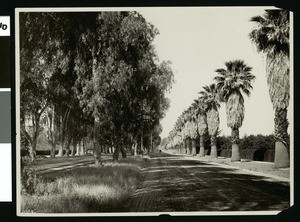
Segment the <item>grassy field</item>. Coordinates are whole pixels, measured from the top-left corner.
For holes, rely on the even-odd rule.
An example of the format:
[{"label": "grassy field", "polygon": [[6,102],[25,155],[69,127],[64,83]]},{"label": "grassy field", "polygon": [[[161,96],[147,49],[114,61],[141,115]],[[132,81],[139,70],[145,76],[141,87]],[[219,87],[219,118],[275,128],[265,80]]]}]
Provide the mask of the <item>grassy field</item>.
[{"label": "grassy field", "polygon": [[73,169],[66,171],[53,172],[39,176],[34,193],[31,195],[24,193],[21,196],[21,212],[48,213],[74,213],[97,212],[118,212],[118,206],[121,206],[128,198],[136,188],[141,179],[141,169],[147,164],[145,159],[138,157],[130,157],[117,163],[111,162],[104,163],[104,167],[87,166]]}]

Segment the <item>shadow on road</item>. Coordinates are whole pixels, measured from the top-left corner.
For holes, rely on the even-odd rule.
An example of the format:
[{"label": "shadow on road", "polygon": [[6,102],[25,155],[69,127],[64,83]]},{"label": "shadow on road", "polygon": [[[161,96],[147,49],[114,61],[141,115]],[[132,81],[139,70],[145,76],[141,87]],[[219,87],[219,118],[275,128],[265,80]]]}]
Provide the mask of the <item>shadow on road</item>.
[{"label": "shadow on road", "polygon": [[289,183],[269,181],[265,177],[245,174],[241,174],[239,170],[232,168],[227,168],[194,160],[188,160],[178,156],[173,156],[169,154],[158,153],[150,155],[149,166],[143,170],[142,174],[143,180],[139,187],[121,211],[144,212],[161,212],[184,211],[257,211],[282,210],[289,207],[290,190]]}]

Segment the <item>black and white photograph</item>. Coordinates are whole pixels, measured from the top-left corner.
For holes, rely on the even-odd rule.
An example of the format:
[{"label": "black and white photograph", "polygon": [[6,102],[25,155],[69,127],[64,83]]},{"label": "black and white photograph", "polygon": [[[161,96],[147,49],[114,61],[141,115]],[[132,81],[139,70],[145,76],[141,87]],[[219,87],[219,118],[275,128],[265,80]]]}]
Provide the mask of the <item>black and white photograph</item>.
[{"label": "black and white photograph", "polygon": [[198,215],[275,215],[289,208],[294,204],[293,165],[294,161],[293,84],[293,13],[285,9],[273,7],[138,7],[112,8],[15,8],[16,80],[16,199],[18,216],[113,216]]}]

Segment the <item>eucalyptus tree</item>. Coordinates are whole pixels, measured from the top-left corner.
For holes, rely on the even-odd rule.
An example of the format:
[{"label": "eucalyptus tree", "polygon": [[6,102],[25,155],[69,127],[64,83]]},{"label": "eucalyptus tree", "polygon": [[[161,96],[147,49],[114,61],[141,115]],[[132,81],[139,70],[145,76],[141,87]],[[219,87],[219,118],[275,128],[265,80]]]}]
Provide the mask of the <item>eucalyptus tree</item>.
[{"label": "eucalyptus tree", "polygon": [[[78,77],[76,83],[76,92],[84,111],[91,113],[94,118],[95,133],[94,140],[94,153],[96,164],[100,154],[96,138],[96,135],[99,131],[108,130],[114,141],[115,149],[113,157],[118,161],[119,151],[123,149],[125,141],[130,137],[135,139],[139,136],[141,139],[141,146],[143,146],[144,134],[148,135],[149,131],[154,129],[157,122],[167,105],[167,101],[164,97],[165,90],[170,86],[173,73],[171,72],[168,64],[159,66],[152,43],[157,31],[151,24],[147,23],[145,19],[138,12],[103,12],[97,14],[93,26],[81,35],[79,43],[75,69]],[[112,128],[101,128],[99,123],[102,118],[111,122]]]},{"label": "eucalyptus tree", "polygon": [[280,167],[289,167],[289,138],[287,130],[288,129],[287,110],[290,98],[290,61],[289,52],[290,48],[289,43],[289,12],[286,10],[265,10],[265,13],[261,16],[256,16],[251,18],[251,21],[255,23],[256,27],[251,32],[249,36],[252,41],[257,47],[258,52],[262,52],[266,57],[266,65],[267,81],[269,88],[269,93],[275,114],[274,122],[275,128],[274,132],[276,141],[275,150],[275,166]]},{"label": "eucalyptus tree", "polygon": [[207,120],[208,132],[210,136],[211,142],[211,152],[210,154],[211,158],[217,158],[217,154],[216,139],[219,127],[219,114],[218,110],[220,107],[219,99],[219,95],[217,87],[215,84],[211,84],[211,85],[203,87],[203,91],[200,92],[201,97],[202,101],[206,104],[206,112]]},{"label": "eucalyptus tree", "polygon": [[[38,137],[40,133],[40,120],[41,116],[50,104],[49,97],[52,93],[48,87],[49,79],[58,68],[64,72],[68,69],[68,57],[63,53],[64,49],[64,41],[62,41],[62,26],[55,24],[60,24],[61,19],[54,13],[20,13],[20,93],[21,133],[25,136],[29,143],[29,151],[32,162],[35,157],[35,153]],[[27,127],[29,119],[32,119],[31,129]]]},{"label": "eucalyptus tree", "polygon": [[164,117],[165,112],[169,107],[169,99],[166,98],[165,93],[170,90],[173,82],[173,74],[170,61],[159,62],[152,43],[155,37],[158,33],[157,29],[149,23],[138,13],[133,13],[124,20],[123,27],[125,35],[123,36],[126,48],[127,56],[125,56],[123,52],[124,60],[131,66],[133,70],[132,76],[127,83],[126,89],[129,107],[129,112],[125,117],[130,114],[132,118],[127,124],[132,125],[133,122],[136,127],[128,127],[132,130],[131,133],[135,139],[140,138],[141,149],[144,150],[144,140],[150,141],[150,144],[153,144],[153,138],[158,136],[159,121]]},{"label": "eucalyptus tree", "polygon": [[[80,105],[85,113],[88,113],[93,116],[94,121],[93,144],[93,150],[95,162],[95,165],[99,165],[101,161],[101,152],[97,136],[100,130],[100,120],[103,119],[105,114],[109,113],[109,106],[104,106],[105,100],[108,97],[112,97],[112,91],[122,89],[116,85],[122,85],[123,78],[128,67],[120,68],[125,63],[117,63],[115,58],[117,53],[115,48],[111,45],[116,45],[120,39],[115,29],[119,29],[122,18],[121,13],[108,12],[106,13],[97,13],[89,14],[89,25],[84,32],[80,35],[77,47],[77,51],[75,61],[75,70],[77,77],[75,88],[77,96],[80,101]],[[115,77],[119,69],[120,71],[120,76],[119,80]],[[111,31],[108,27],[114,27]],[[109,80],[109,74],[113,77]],[[111,85],[113,81],[115,84]]]},{"label": "eucalyptus tree", "polygon": [[238,140],[239,140],[239,129],[242,125],[244,118],[244,100],[243,93],[248,96],[250,96],[250,91],[252,88],[252,82],[255,78],[255,76],[251,74],[252,68],[246,65],[243,60],[233,60],[225,63],[226,69],[222,68],[216,70],[217,75],[214,79],[216,80],[217,84],[217,88],[220,92],[221,98],[226,104],[227,125],[231,128],[232,132],[231,134],[232,144],[232,152],[231,161],[239,161],[240,159]]}]

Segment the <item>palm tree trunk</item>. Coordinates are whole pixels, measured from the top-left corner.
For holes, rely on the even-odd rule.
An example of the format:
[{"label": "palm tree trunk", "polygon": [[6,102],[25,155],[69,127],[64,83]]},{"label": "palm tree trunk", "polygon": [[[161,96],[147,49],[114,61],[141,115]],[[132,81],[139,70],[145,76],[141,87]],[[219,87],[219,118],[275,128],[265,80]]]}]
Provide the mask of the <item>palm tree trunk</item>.
[{"label": "palm tree trunk", "polygon": [[237,128],[232,128],[232,135],[231,133],[232,139],[232,152],[231,159],[232,163],[234,161],[240,161],[240,155],[238,142],[239,136],[239,129]]},{"label": "palm tree trunk", "polygon": [[275,167],[281,168],[288,167],[289,167],[289,136],[287,132],[288,126],[289,124],[287,118],[287,108],[282,109],[278,107],[275,111],[275,120],[274,118],[275,126],[275,137],[276,141],[275,146],[275,156],[274,161]]},{"label": "palm tree trunk", "polygon": [[212,136],[211,137],[211,151],[210,155],[211,159],[213,159],[217,158],[217,153],[216,140],[216,136],[214,135]]},{"label": "palm tree trunk", "polygon": [[204,139],[202,134],[201,136],[200,134],[200,147],[199,156],[201,157],[205,156],[204,140]]}]

